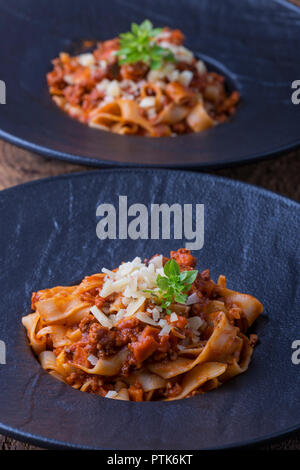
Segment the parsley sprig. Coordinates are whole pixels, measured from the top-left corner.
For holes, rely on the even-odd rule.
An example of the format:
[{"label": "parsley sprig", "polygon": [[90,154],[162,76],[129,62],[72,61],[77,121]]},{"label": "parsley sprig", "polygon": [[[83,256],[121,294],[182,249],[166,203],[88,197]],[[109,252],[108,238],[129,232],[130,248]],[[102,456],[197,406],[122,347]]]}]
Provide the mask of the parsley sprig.
[{"label": "parsley sprig", "polygon": [[131,28],[131,32],[128,32],[120,34],[120,49],[117,54],[119,57],[119,64],[132,64],[140,61],[148,65],[152,69],[159,69],[164,61],[175,61],[175,58],[172,52],[158,45],[153,39],[162,31],[162,28],[153,28],[152,24],[149,20],[145,20],[139,25],[135,23],[132,23]]},{"label": "parsley sprig", "polygon": [[180,272],[179,264],[173,259],[172,259],[166,263],[164,267],[164,271],[165,277],[159,274],[156,280],[159,290],[154,292],[155,291],[148,290],[153,296],[157,297],[162,308],[169,314],[171,313],[169,307],[173,302],[177,302],[181,304],[185,304],[187,297],[187,293],[190,289],[197,276],[198,272],[197,270],[193,270]]}]

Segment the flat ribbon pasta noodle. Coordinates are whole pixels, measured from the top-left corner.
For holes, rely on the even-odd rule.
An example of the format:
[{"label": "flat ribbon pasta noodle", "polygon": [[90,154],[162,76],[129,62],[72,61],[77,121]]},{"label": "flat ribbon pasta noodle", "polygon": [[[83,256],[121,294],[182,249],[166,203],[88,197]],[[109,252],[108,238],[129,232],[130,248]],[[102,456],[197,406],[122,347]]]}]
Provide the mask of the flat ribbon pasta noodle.
[{"label": "flat ribbon pasta noodle", "polygon": [[115,124],[111,127],[112,132],[122,135],[133,135],[138,133],[138,125],[133,123],[123,123],[119,122]]},{"label": "flat ribbon pasta noodle", "polygon": [[214,126],[214,122],[205,109],[203,104],[204,103],[200,102],[199,103],[195,105],[195,106],[190,112],[186,119],[187,122],[191,129],[195,132],[200,132],[205,130],[213,126]]},{"label": "flat ribbon pasta noodle", "polygon": [[71,341],[72,343],[80,340],[81,336],[82,336],[81,332],[79,328],[75,329],[77,330],[68,330],[67,335],[67,336]]},{"label": "flat ribbon pasta noodle", "polygon": [[230,324],[224,312],[220,312],[216,321],[217,323],[212,334],[203,350],[195,361],[193,366],[203,362],[213,361],[226,362],[232,360],[235,352],[240,350],[242,340],[238,336],[239,329],[236,327]]},{"label": "flat ribbon pasta noodle", "polygon": [[186,397],[190,393],[197,389],[206,382],[220,376],[226,371],[227,365],[222,363],[214,362],[209,362],[207,363],[201,364],[195,367],[186,374],[183,378],[181,385],[182,389],[183,389],[181,393],[175,397],[169,398],[165,401],[171,401],[181,399]]},{"label": "flat ribbon pasta noodle", "polygon": [[186,348],[178,352],[180,353],[177,354],[182,355],[186,355],[197,356],[197,358],[202,351],[203,351],[204,347],[201,347],[197,348]]},{"label": "flat ribbon pasta noodle", "polygon": [[73,324],[80,321],[83,318],[89,313],[90,307],[88,303],[81,301],[78,297],[70,295],[65,295],[57,295],[52,298],[46,299],[42,301],[38,301],[36,304],[36,309],[40,316],[42,322],[46,324]]},{"label": "flat ribbon pasta noodle", "polygon": [[104,281],[105,275],[104,273],[98,273],[90,276],[86,276],[83,280],[76,288],[74,292],[74,294],[80,294],[95,288],[100,288],[102,285]]},{"label": "flat ribbon pasta noodle", "polygon": [[118,103],[121,109],[122,121],[134,123],[145,129],[151,136],[155,136],[155,131],[152,126],[147,119],[143,118],[140,113],[140,109],[137,102],[132,100],[124,99],[118,99]]},{"label": "flat ribbon pasta noodle", "polygon": [[128,390],[125,388],[121,388],[123,389],[120,389],[116,396],[113,397],[113,399],[125,401],[129,401],[130,400]]},{"label": "flat ribbon pasta noodle", "polygon": [[168,124],[170,125],[175,124],[183,120],[187,116],[189,112],[189,108],[186,106],[178,105],[174,103],[171,102],[165,107],[163,109],[155,120],[155,124],[162,123]]},{"label": "flat ribbon pasta noodle", "polygon": [[148,369],[164,378],[171,378],[186,372],[190,370],[200,363],[213,361],[226,362],[233,359],[234,353],[238,352],[239,354],[242,344],[242,340],[237,336],[238,328],[231,325],[223,311],[218,314],[219,319],[213,333],[204,348],[195,360],[181,357],[173,361],[167,361],[160,363],[154,363],[148,366]]},{"label": "flat ribbon pasta noodle", "polygon": [[60,364],[55,355],[52,351],[42,351],[39,355],[39,360],[43,368],[44,369],[48,371],[52,371],[58,374],[62,377],[66,376],[66,372],[62,365]]},{"label": "flat ribbon pasta noodle", "polygon": [[32,313],[22,318],[22,323],[25,328],[26,328],[30,344],[34,351],[37,355],[42,351],[45,349],[46,343],[46,337],[38,337],[37,334],[37,328],[40,317],[38,313]]},{"label": "flat ribbon pasta noodle", "polygon": [[39,339],[46,335],[50,335],[54,347],[56,348],[70,345],[72,342],[67,336],[68,332],[68,328],[66,326],[56,325],[50,325],[52,326],[47,326],[43,328],[38,332],[36,336]]},{"label": "flat ribbon pasta noodle", "polygon": [[57,372],[52,370],[53,371],[49,371],[49,375],[50,375],[56,379],[64,383],[66,383],[64,377],[63,377],[58,373]]},{"label": "flat ribbon pasta noodle", "polygon": [[87,392],[89,388],[92,385],[93,381],[91,380],[86,381],[80,388],[80,391],[85,392]]},{"label": "flat ribbon pasta noodle", "polygon": [[144,391],[147,392],[161,388],[165,387],[166,385],[166,380],[165,380],[161,377],[155,374],[148,371],[143,371],[141,372],[137,372],[132,374],[129,378],[129,383],[139,382],[142,386]]},{"label": "flat ribbon pasta noodle", "polygon": [[227,309],[224,303],[225,302],[214,300],[213,300],[209,302],[205,308],[205,313],[208,314],[209,314],[217,312],[222,311],[225,313],[227,313]]},{"label": "flat ribbon pasta noodle", "polygon": [[196,96],[194,92],[181,84],[182,83],[174,82],[170,82],[166,87],[166,93],[176,105],[187,105],[191,106],[195,101],[196,100]]},{"label": "flat ribbon pasta noodle", "polygon": [[112,126],[117,122],[124,124],[129,123],[137,125],[141,127],[147,131],[151,136],[155,136],[155,132],[152,125],[140,114],[140,109],[138,103],[132,100],[128,99],[118,99],[101,107],[95,114],[90,121],[90,126],[100,125],[105,127],[111,131]]},{"label": "flat ribbon pasta noodle", "polygon": [[72,365],[80,369],[89,374],[101,375],[106,376],[113,376],[118,374],[126,358],[128,353],[128,349],[124,348],[112,357],[107,359],[100,358],[97,363],[93,368],[89,368],[73,363]]},{"label": "flat ribbon pasta noodle", "polygon": [[259,300],[249,294],[245,294],[234,291],[226,288],[218,287],[217,289],[219,294],[225,298],[226,302],[229,302],[238,306],[242,311],[246,320],[247,324],[245,329],[248,329],[262,312],[263,310],[263,306]]},{"label": "flat ribbon pasta noodle", "polygon": [[106,130],[110,130],[111,126],[116,122],[122,121],[121,110],[119,104],[117,100],[106,104],[97,109],[91,113],[89,123],[90,126]]},{"label": "flat ribbon pasta noodle", "polygon": [[141,97],[142,99],[149,96],[149,92],[151,92],[151,96],[154,96],[155,100],[155,106],[157,109],[161,107],[162,106],[161,102],[162,98],[163,95],[162,90],[157,84],[150,82],[148,82],[143,85],[141,89]]},{"label": "flat ribbon pasta noodle", "polygon": [[149,370],[154,373],[165,379],[168,379],[174,377],[183,373],[190,369],[194,365],[194,360],[181,357],[173,361],[168,361],[153,363],[148,365]]},{"label": "flat ribbon pasta noodle", "polygon": [[248,338],[245,335],[241,334],[240,335],[243,341],[243,344],[239,361],[235,357],[230,365],[229,364],[224,374],[220,377],[220,381],[223,383],[231,378],[244,372],[247,370],[252,357],[253,349]]},{"label": "flat ribbon pasta noodle", "polygon": [[56,296],[62,295],[64,296],[67,294],[71,295],[72,294],[76,291],[77,287],[78,286],[56,286],[56,287],[40,290],[33,294],[32,299],[32,309],[36,309],[36,306],[37,302],[52,298]]}]

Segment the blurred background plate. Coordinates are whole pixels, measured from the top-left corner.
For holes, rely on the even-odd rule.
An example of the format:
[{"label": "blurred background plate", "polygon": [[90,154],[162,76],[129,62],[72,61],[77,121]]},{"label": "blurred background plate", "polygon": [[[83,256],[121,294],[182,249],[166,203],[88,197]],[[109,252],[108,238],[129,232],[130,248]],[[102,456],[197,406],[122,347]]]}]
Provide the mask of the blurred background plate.
[{"label": "blurred background plate", "polygon": [[[104,170],[53,178],[23,185],[0,192],[0,218],[3,222],[0,233],[1,280],[0,285],[1,309],[0,338],[7,346],[7,364],[0,366],[0,432],[45,447],[121,449],[191,449],[222,448],[249,444],[287,433],[300,428],[300,366],[292,363],[292,341],[299,340],[300,318],[298,312],[300,299],[299,244],[300,205],[273,193],[233,181],[202,174],[161,170],[132,170]],[[194,253],[198,259],[198,270],[210,268],[213,280],[221,273],[226,275],[229,288],[251,293],[263,302],[266,309],[253,328],[260,340],[254,351],[253,359],[247,372],[233,379],[217,390],[191,398],[167,403],[160,402],[136,403],[111,400],[79,392],[53,378],[43,370],[30,350],[20,318],[30,311],[31,293],[41,288],[76,283],[86,275],[98,272],[102,267],[113,268],[135,256],[148,257],[156,253],[166,254],[185,245],[185,240],[99,240],[96,235],[96,208],[101,203],[110,203],[118,207],[118,197],[114,190],[117,181],[120,195],[128,195],[128,205],[139,202],[150,208],[151,203],[205,204],[205,240],[203,249]]]},{"label": "blurred background plate", "polygon": [[[291,82],[299,78],[297,54],[300,49],[299,23],[300,19],[297,7],[287,8],[284,1],[264,0],[246,0],[239,2],[232,0],[207,1],[187,0],[143,0],[112,0],[108,2],[93,0],[55,0],[39,2],[35,0],[0,0],[1,79],[7,84],[7,104],[0,107],[0,136],[15,144],[50,157],[86,164],[112,166],[134,165],[201,168],[221,166],[264,158],[289,149],[299,144],[300,113],[298,107],[291,102]],[[243,98],[235,114],[229,122],[199,134],[170,138],[153,139],[130,136],[120,136],[93,129],[73,120],[56,107],[49,96],[45,76],[51,68],[51,61],[61,51],[79,53],[84,39],[105,40],[129,29],[132,21],[140,22],[147,17],[156,25],[182,29],[186,37],[186,45],[207,62],[209,67],[226,75],[229,87],[238,88]]]}]

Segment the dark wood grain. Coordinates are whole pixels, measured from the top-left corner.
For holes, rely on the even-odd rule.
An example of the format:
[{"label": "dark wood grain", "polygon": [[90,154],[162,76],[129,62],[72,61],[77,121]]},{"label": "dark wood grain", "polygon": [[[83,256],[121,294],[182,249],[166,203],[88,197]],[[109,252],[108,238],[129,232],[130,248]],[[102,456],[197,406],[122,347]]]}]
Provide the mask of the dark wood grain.
[{"label": "dark wood grain", "polygon": [[[281,156],[277,158],[253,164],[213,171],[211,173],[218,175],[236,179],[248,183],[254,184],[276,192],[300,202],[300,149]],[[4,189],[21,183],[45,177],[86,170],[93,171],[91,167],[80,166],[58,161],[47,159],[11,145],[5,142],[0,140],[0,189]],[[39,448],[0,435],[0,450],[36,450]],[[300,432],[299,435],[293,438],[283,439],[271,445],[259,446],[260,449],[295,449],[300,450]]]}]

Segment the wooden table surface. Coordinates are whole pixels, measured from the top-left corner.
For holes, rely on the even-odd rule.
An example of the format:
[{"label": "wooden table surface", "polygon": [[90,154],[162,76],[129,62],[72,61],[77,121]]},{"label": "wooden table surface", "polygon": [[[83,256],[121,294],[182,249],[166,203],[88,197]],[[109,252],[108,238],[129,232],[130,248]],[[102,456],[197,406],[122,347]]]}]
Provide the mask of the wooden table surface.
[{"label": "wooden table surface", "polygon": [[[300,149],[297,151],[293,151],[276,158],[257,163],[219,170],[211,171],[214,174],[236,179],[245,182],[257,185],[276,192],[300,202],[300,186],[299,182],[300,168]],[[86,170],[93,171],[93,168],[47,159],[11,145],[5,142],[0,140],[0,189],[4,189],[21,183],[45,177]],[[257,447],[260,449],[300,449],[300,433],[290,438],[281,439],[275,443]],[[0,449],[4,450],[21,449],[33,450],[38,448],[17,441],[7,437],[0,435]]]}]

